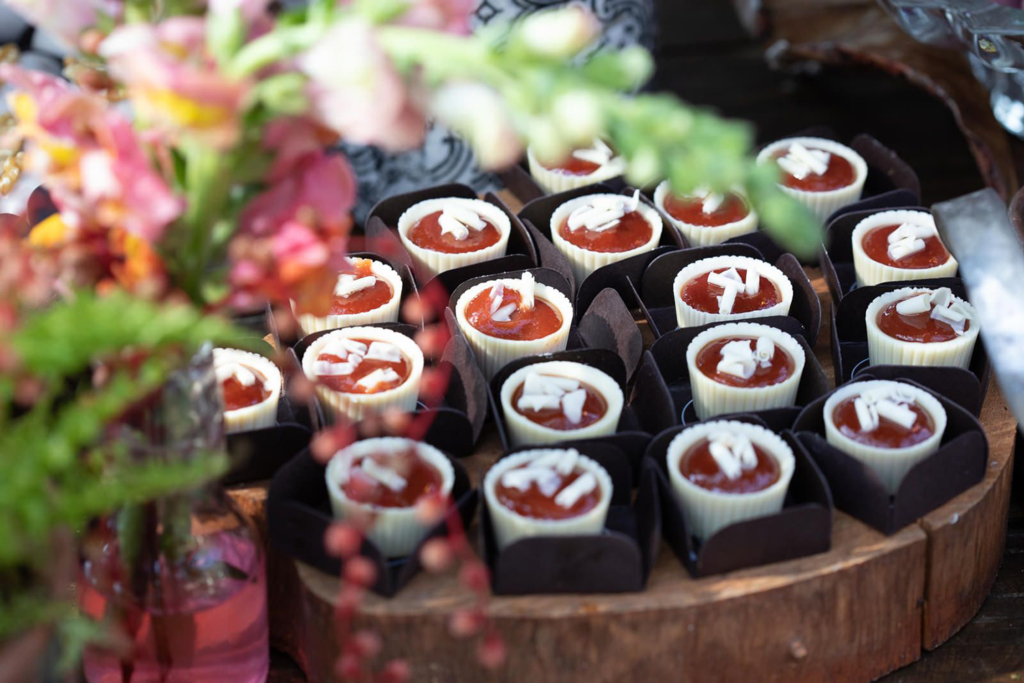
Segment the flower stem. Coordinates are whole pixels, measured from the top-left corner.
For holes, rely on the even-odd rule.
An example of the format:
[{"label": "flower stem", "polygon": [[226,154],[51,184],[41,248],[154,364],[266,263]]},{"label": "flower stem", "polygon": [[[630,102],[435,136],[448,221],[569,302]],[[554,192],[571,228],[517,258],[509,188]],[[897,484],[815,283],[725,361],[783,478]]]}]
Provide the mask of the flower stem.
[{"label": "flower stem", "polygon": [[193,301],[202,304],[203,279],[208,269],[209,263],[211,238],[215,222],[220,219],[227,206],[231,187],[230,180],[229,157],[209,148],[194,144],[182,146],[185,162],[185,190],[188,200],[188,207],[182,221],[188,232],[187,250],[190,256],[184,279],[184,289]]}]

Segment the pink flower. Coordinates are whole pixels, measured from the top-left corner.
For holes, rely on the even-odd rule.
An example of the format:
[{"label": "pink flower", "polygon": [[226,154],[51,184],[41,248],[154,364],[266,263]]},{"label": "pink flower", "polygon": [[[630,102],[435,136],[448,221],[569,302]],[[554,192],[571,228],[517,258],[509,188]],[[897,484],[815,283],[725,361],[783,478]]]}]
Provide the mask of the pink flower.
[{"label": "pink flower", "polygon": [[341,155],[329,155],[318,149],[296,159],[288,175],[276,178],[276,183],[251,201],[241,213],[240,224],[242,231],[257,236],[269,234],[288,221],[299,218],[306,223],[333,225],[347,224],[350,212],[355,200],[356,179],[348,163]]},{"label": "pink flower", "polygon": [[309,91],[313,115],[325,125],[350,141],[363,144],[377,145],[389,150],[409,149],[421,144],[425,130],[425,121],[422,112],[416,107],[395,67],[377,43],[371,25],[360,19],[350,19],[336,23],[313,47],[298,57],[298,68],[310,78]]},{"label": "pink flower", "polygon": [[300,281],[305,273],[316,270],[326,265],[330,257],[330,251],[317,234],[310,228],[295,221],[289,221],[280,227],[270,240],[273,257],[278,265],[281,278],[286,284]]},{"label": "pink flower", "polygon": [[205,49],[206,24],[200,17],[173,17],[156,24],[132,24],[116,28],[100,46],[100,54],[107,59],[111,74],[126,85],[132,103],[146,120],[177,135],[187,135],[205,144],[219,148],[228,148],[236,142],[240,133],[239,115],[248,87],[246,83],[233,81],[223,76]]},{"label": "pink flower", "polygon": [[275,118],[264,127],[262,138],[262,147],[272,153],[273,163],[267,175],[267,181],[276,182],[288,174],[299,170],[298,166],[312,155],[317,155],[337,141],[337,134],[325,128],[315,120],[307,117]]},{"label": "pink flower", "polygon": [[121,16],[123,3],[110,0],[6,0],[6,4],[35,26],[44,30],[66,43],[66,47],[72,48],[77,46],[79,38],[83,31],[96,25],[101,14],[116,19]]},{"label": "pink flower", "polygon": [[412,26],[462,35],[466,35],[470,33],[469,21],[476,4],[475,0],[414,0],[407,11],[395,22],[402,25]]},{"label": "pink flower", "polygon": [[129,122],[98,97],[70,87],[53,77],[4,64],[0,69],[0,78],[17,88],[8,100],[18,121],[18,131],[28,142],[29,166],[41,176],[64,220],[72,228],[84,226],[120,227],[151,242],[159,240],[165,229],[183,210],[183,201],[173,194],[163,179],[152,167]]},{"label": "pink flower", "polygon": [[[230,279],[237,296],[261,297],[280,302],[292,299],[300,311],[322,314],[329,308],[335,279],[343,266],[351,220],[349,213],[355,201],[355,178],[344,156],[325,154],[322,149],[301,151],[316,138],[305,124],[295,121],[298,130],[312,136],[296,146],[288,162],[273,173],[273,184],[244,208],[239,220],[239,230],[228,249],[232,264]],[[275,128],[266,134],[272,144],[284,144],[293,139],[284,128]]]}]

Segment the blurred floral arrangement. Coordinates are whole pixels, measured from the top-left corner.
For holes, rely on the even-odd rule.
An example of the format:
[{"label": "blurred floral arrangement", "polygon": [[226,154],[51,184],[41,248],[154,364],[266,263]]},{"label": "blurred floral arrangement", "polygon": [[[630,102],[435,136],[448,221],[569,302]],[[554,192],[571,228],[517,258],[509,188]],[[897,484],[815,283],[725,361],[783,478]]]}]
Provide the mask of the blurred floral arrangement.
[{"label": "blurred floral arrangement", "polygon": [[[0,510],[0,640],[32,624],[67,616],[51,595],[35,595],[31,604],[15,596],[26,575],[45,574],[54,533],[77,531],[95,515],[216,478],[227,465],[219,455],[179,464],[130,461],[103,440],[104,429],[182,365],[205,342],[238,338],[228,315],[265,306],[318,314],[325,312],[350,239],[356,180],[344,156],[328,150],[341,139],[397,151],[417,146],[431,120],[445,124],[472,144],[482,168],[499,169],[518,162],[527,143],[542,161],[557,161],[575,147],[603,137],[627,162],[626,179],[640,187],[666,176],[681,193],[703,184],[717,190],[742,185],[772,236],[798,254],[815,249],[818,226],[806,211],[778,190],[774,167],[753,164],[751,128],[684,105],[668,95],[631,94],[649,78],[653,61],[641,48],[587,54],[601,28],[595,17],[576,5],[539,12],[512,26],[469,33],[470,0],[314,0],[306,7],[272,12],[267,0],[127,0],[15,0],[8,4],[82,53],[67,65],[68,80],[0,63],[14,124],[0,142],[10,155],[3,170],[10,182],[41,182],[56,210],[44,218],[34,194],[23,216],[4,216],[0,231]],[[428,566],[440,569],[465,556],[466,583],[486,596],[486,574],[464,540],[445,548],[430,544]],[[326,542],[339,556],[353,553],[353,540],[336,528]],[[453,632],[477,632],[484,621],[481,608],[463,616]],[[482,655],[500,661],[500,642],[488,636]],[[367,585],[356,566],[353,583]]]}]

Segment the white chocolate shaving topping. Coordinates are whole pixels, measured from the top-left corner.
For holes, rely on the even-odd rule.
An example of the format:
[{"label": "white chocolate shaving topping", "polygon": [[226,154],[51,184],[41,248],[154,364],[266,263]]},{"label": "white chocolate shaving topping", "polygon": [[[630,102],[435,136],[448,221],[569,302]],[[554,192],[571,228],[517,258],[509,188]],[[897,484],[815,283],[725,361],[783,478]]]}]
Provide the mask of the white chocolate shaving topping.
[{"label": "white chocolate shaving topping", "polygon": [[614,157],[614,152],[602,139],[596,138],[591,148],[586,148],[573,151],[572,156],[583,161],[595,164],[602,167],[610,163]]},{"label": "white chocolate shaving topping", "polygon": [[403,491],[407,485],[407,481],[394,470],[387,466],[379,463],[372,458],[366,457],[360,463],[359,468],[366,475],[392,491]]},{"label": "white chocolate shaving topping", "polygon": [[904,429],[910,429],[916,422],[917,414],[907,406],[915,405],[915,399],[910,393],[888,386],[881,386],[872,388],[864,392],[853,401],[860,432],[865,433],[873,431],[879,427],[882,417],[900,426]]},{"label": "white chocolate shaving topping", "polygon": [[390,368],[377,368],[357,381],[356,385],[369,389],[373,389],[380,384],[385,383],[391,383],[401,379],[400,375],[394,370]]},{"label": "white chocolate shaving topping", "polygon": [[752,348],[751,342],[755,340],[740,340],[732,341],[724,345],[721,350],[721,358],[716,368],[719,373],[728,374],[744,379],[748,379],[753,376],[758,366],[765,368],[770,367],[775,351],[775,344],[769,337],[759,337]]},{"label": "white chocolate shaving topping", "polygon": [[926,291],[897,303],[896,310],[898,314],[906,316],[920,315],[930,311],[930,317],[946,324],[954,331],[957,336],[961,336],[965,333],[967,322],[972,320],[972,316],[964,304],[954,298],[949,288],[944,287],[931,291]]},{"label": "white chocolate shaving topping", "polygon": [[510,322],[512,316],[521,305],[524,310],[531,310],[535,304],[535,296],[536,280],[530,272],[524,272],[520,280],[512,287],[520,293],[520,303],[511,302],[502,306],[504,294],[504,284],[499,282],[491,288],[489,309],[493,322]]},{"label": "white chocolate shaving topping", "polygon": [[760,274],[753,268],[747,268],[744,280],[735,267],[731,267],[722,273],[712,271],[708,274],[707,279],[708,285],[724,289],[722,294],[716,297],[719,307],[719,314],[726,315],[731,314],[737,297],[740,293],[744,293],[748,296],[756,296],[760,289]]},{"label": "white chocolate shaving topping", "polygon": [[922,215],[919,222],[905,222],[887,236],[888,248],[887,252],[890,259],[895,260],[900,260],[905,257],[924,250],[926,240],[937,236],[937,231],[932,216]]},{"label": "white chocolate shaving topping", "polygon": [[252,386],[256,381],[256,375],[251,369],[240,363],[236,362],[229,362],[216,365],[215,372],[217,381],[222,383],[233,377],[241,385],[247,387]]},{"label": "white chocolate shaving topping", "polygon": [[757,456],[752,443],[749,438],[744,435],[727,432],[715,432],[708,436],[709,452],[723,474],[730,480],[737,480],[742,474],[743,470],[754,469],[757,465]]},{"label": "white chocolate shaving topping", "polygon": [[[319,351],[319,355],[333,355],[345,361],[340,363],[326,360],[317,360],[314,364],[314,371],[317,376],[343,376],[352,374],[364,359],[376,360],[392,363],[400,363],[405,357],[396,345],[382,341],[372,341],[369,346],[358,341],[346,338],[336,338],[331,340]],[[371,388],[382,382],[393,382],[399,380],[401,376],[392,368],[378,368],[357,381],[356,385]]]},{"label": "white chocolate shaving topping", "polygon": [[588,472],[579,477],[555,496],[554,501],[557,505],[565,509],[571,508],[584,496],[595,490],[598,484],[595,476]]},{"label": "white chocolate shaving topping", "polygon": [[812,174],[821,176],[827,172],[831,155],[828,151],[807,148],[798,142],[794,142],[790,146],[786,155],[778,158],[777,162],[780,167],[795,178],[801,180]]},{"label": "white chocolate shaving topping", "polygon": [[487,223],[476,212],[466,207],[457,205],[448,205],[443,210],[438,220],[442,235],[452,234],[455,239],[461,241],[466,239],[469,234],[469,230],[480,231],[487,227]]},{"label": "white chocolate shaving topping", "polygon": [[637,189],[631,198],[621,196],[603,195],[591,197],[589,203],[585,203],[571,212],[567,220],[567,226],[570,231],[575,231],[584,226],[588,231],[600,233],[617,227],[621,219],[628,213],[635,212],[639,206],[640,198],[640,193]]},{"label": "white chocolate shaving topping", "polygon": [[538,412],[542,410],[556,410],[560,408],[563,414],[570,423],[579,424],[582,420],[582,415],[587,393],[578,381],[567,378],[541,374],[537,372],[528,372],[523,385],[523,389],[515,407],[521,412],[529,411]]},{"label": "white chocolate shaving topping", "polygon": [[358,292],[373,286],[376,282],[376,276],[369,276],[357,278],[354,274],[348,273],[339,275],[334,291],[334,295],[345,299]]},{"label": "white chocolate shaving topping", "polygon": [[543,496],[554,497],[554,502],[562,508],[569,509],[583,497],[596,489],[598,485],[596,477],[589,472],[585,472],[562,490],[558,491],[562,484],[563,478],[572,474],[580,457],[575,448],[538,455],[526,465],[503,473],[500,480],[502,486],[525,492],[534,483]]}]

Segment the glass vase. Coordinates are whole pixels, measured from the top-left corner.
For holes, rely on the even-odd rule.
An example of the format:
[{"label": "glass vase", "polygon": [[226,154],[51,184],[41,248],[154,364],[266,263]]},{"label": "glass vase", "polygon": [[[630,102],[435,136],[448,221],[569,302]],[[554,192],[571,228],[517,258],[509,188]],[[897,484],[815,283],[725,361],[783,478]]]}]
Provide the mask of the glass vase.
[{"label": "glass vase", "polygon": [[[85,650],[84,675],[90,683],[260,683],[267,678],[269,655],[265,560],[257,530],[236,508],[217,484],[126,507],[94,524],[86,534],[78,586],[80,611],[105,626],[104,641]],[[126,419],[118,437],[133,459],[185,463],[223,451],[222,407],[209,349],[204,349],[187,367],[175,373],[161,391]]]}]

